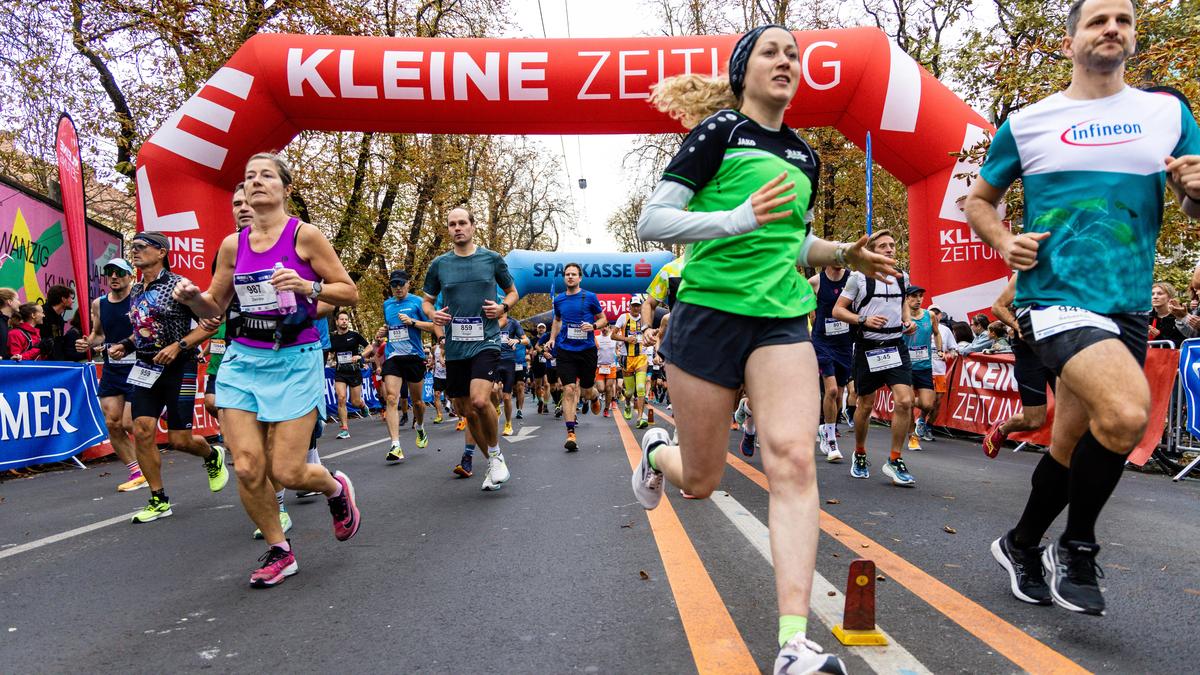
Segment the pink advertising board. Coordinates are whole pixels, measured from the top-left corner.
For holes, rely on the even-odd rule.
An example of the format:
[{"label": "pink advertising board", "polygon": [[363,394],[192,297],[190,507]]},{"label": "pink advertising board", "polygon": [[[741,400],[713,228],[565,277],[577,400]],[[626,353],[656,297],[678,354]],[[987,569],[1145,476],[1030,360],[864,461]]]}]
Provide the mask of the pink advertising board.
[{"label": "pink advertising board", "polygon": [[[77,282],[72,268],[62,209],[50,200],[0,180],[0,286],[16,289],[22,302],[43,302],[50,287],[59,283],[76,288]],[[88,271],[89,297],[94,298],[107,291],[106,282],[101,274],[103,266],[110,258],[122,256],[123,250],[122,239],[118,233],[88,220]]]}]

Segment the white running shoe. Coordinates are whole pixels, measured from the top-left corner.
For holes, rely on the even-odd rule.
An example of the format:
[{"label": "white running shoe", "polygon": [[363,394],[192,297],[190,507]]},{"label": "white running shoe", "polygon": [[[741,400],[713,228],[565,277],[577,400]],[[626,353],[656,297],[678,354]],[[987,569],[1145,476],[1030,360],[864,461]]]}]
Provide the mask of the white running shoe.
[{"label": "white running shoe", "polygon": [[489,466],[481,489],[487,491],[499,489],[503,483],[509,480],[510,474],[504,459],[502,453],[497,453],[496,455],[488,458]]},{"label": "white running shoe", "polygon": [[642,458],[640,463],[633,473],[631,479],[632,488],[639,503],[647,510],[651,510],[657,507],[661,500],[663,495],[662,487],[663,477],[662,473],[653,469],[649,462],[649,453],[652,448],[668,443],[670,438],[666,430],[659,428],[652,428],[641,439]]},{"label": "white running shoe", "polygon": [[819,673],[835,675],[845,675],[847,671],[845,666],[839,657],[829,654],[824,654],[822,648],[814,642],[798,636],[781,647],[774,665],[774,675],[799,675],[813,673]]},{"label": "white running shoe", "polygon": [[830,444],[826,437],[824,426],[818,426],[817,433],[818,445],[818,449],[822,456],[828,456],[830,451]]},{"label": "white running shoe", "polygon": [[837,445],[836,438],[833,441],[829,443],[829,449],[826,455],[826,459],[828,463],[839,463],[843,460],[843,456]]}]

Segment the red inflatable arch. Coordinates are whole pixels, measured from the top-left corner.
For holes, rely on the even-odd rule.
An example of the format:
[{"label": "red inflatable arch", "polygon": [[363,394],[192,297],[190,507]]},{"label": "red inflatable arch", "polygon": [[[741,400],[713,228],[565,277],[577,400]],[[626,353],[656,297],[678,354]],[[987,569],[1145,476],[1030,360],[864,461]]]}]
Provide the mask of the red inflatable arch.
[{"label": "red inflatable arch", "polygon": [[[182,273],[206,283],[211,257],[222,237],[231,230],[230,191],[239,180],[247,158],[255,152],[282,148],[302,130],[498,134],[590,134],[682,131],[678,124],[647,105],[648,90],[662,77],[687,72],[715,74],[724,69],[736,36],[524,40],[387,38],[264,34],[253,37],[141,147],[136,171],[139,228],[165,232],[173,239],[172,266]],[[912,279],[930,290],[926,301],[941,303],[956,318],[989,305],[1002,287],[1007,270],[995,253],[972,234],[956,201],[967,188],[952,175],[965,171],[950,154],[975,143],[992,126],[876,30],[860,28],[796,33],[802,56],[802,83],[786,118],[791,127],[833,126],[860,147],[871,131],[876,161],[908,186]]]}]

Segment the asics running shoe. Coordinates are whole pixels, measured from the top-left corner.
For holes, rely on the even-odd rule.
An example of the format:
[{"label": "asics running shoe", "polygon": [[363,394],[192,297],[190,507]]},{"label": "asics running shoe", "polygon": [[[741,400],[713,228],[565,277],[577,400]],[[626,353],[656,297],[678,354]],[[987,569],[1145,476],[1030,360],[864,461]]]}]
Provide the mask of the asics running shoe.
[{"label": "asics running shoe", "polygon": [[869,467],[870,463],[865,453],[858,453],[856,452],[853,457],[850,473],[852,477],[860,479],[866,479],[870,477]]},{"label": "asics running shoe", "polygon": [[1002,422],[996,421],[983,438],[983,449],[987,457],[994,458],[998,455],[1000,449],[1007,439],[1007,435],[1000,430]]},{"label": "asics running shoe", "polygon": [[992,542],[990,549],[992,556],[1009,575],[1011,592],[1018,600],[1037,605],[1051,605],[1052,601],[1049,587],[1045,581],[1042,560],[1043,546],[1025,549],[1018,548],[1013,542],[1010,531]]},{"label": "asics running shoe", "polygon": [[417,448],[422,449],[427,447],[428,443],[428,436],[425,430],[418,428],[416,434],[416,439],[415,443]]},{"label": "asics running shoe", "polygon": [[388,453],[386,454],[385,459],[390,462],[399,462],[404,460],[405,456],[399,443],[393,443]]},{"label": "asics running shoe", "polygon": [[336,437],[338,439],[350,439],[350,433],[347,428],[342,428],[339,432]]},{"label": "asics running shoe", "polygon": [[1091,542],[1073,541],[1063,542],[1057,541],[1052,545],[1046,547],[1042,555],[1043,566],[1050,575],[1050,590],[1052,601],[1057,605],[1069,611],[1098,616],[1105,615],[1105,602],[1097,580],[1105,576],[1095,559],[1100,549],[1099,545]]}]

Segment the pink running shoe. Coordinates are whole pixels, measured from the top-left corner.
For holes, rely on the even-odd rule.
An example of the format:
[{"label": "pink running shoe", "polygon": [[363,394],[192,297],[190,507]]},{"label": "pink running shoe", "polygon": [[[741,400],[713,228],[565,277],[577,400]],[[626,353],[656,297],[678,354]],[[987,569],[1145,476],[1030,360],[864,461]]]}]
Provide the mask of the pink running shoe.
[{"label": "pink running shoe", "polygon": [[342,486],[342,493],[337,497],[327,499],[332,517],[335,536],[339,541],[345,541],[354,536],[360,527],[360,513],[356,504],[353,486],[347,475],[340,471],[334,471],[333,476]]},{"label": "pink running shoe", "polygon": [[270,588],[280,583],[288,576],[298,573],[298,565],[293,551],[285,551],[281,548],[273,546],[258,560],[263,565],[253,572],[250,579],[250,585],[254,588]]}]

